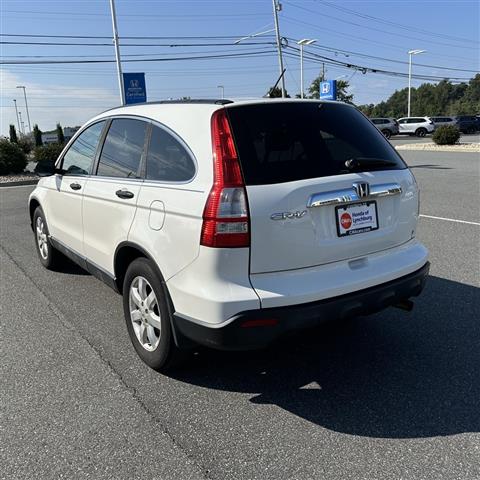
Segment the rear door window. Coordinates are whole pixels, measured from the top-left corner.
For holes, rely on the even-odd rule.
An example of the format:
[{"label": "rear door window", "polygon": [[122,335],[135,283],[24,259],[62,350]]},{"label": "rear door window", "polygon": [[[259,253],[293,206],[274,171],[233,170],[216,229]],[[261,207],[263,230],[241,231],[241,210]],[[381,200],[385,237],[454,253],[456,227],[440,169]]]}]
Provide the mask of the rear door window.
[{"label": "rear door window", "polygon": [[140,163],[143,154],[147,127],[147,122],[135,119],[119,118],[113,120],[111,124],[103,146],[96,175],[111,177],[134,178],[138,178]]},{"label": "rear door window", "polygon": [[[372,160],[364,171],[399,169],[407,168],[394,149],[375,127],[356,109],[346,105],[308,102],[279,103],[234,106],[227,108],[246,184],[250,185],[271,184],[350,173],[345,166],[346,161],[353,158],[367,158]],[[386,160],[392,164],[387,165],[380,160]]]},{"label": "rear door window", "polygon": [[153,125],[151,135],[150,143],[147,156],[146,171],[146,179],[167,182],[185,182],[191,180],[195,173],[195,165],[190,154],[184,146],[171,134],[163,129]]}]

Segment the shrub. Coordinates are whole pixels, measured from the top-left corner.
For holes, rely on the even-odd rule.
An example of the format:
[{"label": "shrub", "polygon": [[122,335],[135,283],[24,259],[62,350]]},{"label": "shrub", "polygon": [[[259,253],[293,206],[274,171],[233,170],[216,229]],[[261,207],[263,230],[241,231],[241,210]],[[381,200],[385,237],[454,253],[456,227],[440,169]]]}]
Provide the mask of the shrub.
[{"label": "shrub", "polygon": [[439,145],[453,145],[459,140],[460,136],[460,131],[457,126],[449,125],[445,125],[437,128],[434,133],[432,137],[434,142]]},{"label": "shrub", "polygon": [[27,161],[25,153],[22,150],[16,143],[11,142],[7,139],[0,139],[0,174],[3,175],[13,173],[21,173],[25,168],[27,164]]},{"label": "shrub", "polygon": [[32,138],[28,136],[20,136],[20,137],[17,141],[17,143],[23,151],[27,155],[32,151],[34,146]]},{"label": "shrub", "polygon": [[34,161],[48,164],[49,163],[54,163],[57,159],[63,149],[63,146],[57,143],[52,143],[41,146],[36,147],[34,151]]}]

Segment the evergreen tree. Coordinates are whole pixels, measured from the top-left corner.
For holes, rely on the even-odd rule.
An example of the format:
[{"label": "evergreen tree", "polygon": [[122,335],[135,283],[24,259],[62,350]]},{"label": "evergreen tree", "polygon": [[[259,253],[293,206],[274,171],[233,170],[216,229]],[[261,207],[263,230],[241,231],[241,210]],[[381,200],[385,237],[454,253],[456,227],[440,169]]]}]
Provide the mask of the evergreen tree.
[{"label": "evergreen tree", "polygon": [[35,124],[33,129],[33,133],[35,145],[36,147],[44,145],[43,144],[42,137],[42,133],[37,124]]},{"label": "evergreen tree", "polygon": [[58,144],[62,145],[63,144],[65,140],[62,127],[61,127],[60,123],[57,123],[56,129],[57,137]]},{"label": "evergreen tree", "polygon": [[18,143],[18,139],[15,127],[13,124],[10,124],[9,128],[9,132],[10,142],[14,143]]}]

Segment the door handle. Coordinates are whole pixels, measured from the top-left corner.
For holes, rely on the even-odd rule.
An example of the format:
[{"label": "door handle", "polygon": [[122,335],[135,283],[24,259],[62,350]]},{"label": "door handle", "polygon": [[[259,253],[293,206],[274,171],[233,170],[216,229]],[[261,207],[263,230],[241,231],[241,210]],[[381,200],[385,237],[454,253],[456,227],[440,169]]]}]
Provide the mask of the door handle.
[{"label": "door handle", "polygon": [[131,192],[127,190],[121,189],[123,190],[118,190],[117,189],[116,194],[119,198],[126,199],[130,199],[134,197],[134,194]]},{"label": "door handle", "polygon": [[70,187],[73,190],[77,190],[81,189],[81,185],[77,183],[72,183],[71,182]]}]

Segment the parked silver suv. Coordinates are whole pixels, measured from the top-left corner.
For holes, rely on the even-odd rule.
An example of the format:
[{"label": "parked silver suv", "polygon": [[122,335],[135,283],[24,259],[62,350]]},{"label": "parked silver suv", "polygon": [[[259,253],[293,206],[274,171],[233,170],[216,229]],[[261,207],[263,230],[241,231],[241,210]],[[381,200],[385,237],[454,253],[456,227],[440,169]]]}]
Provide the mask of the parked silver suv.
[{"label": "parked silver suv", "polygon": [[392,118],[373,118],[369,120],[383,133],[386,138],[390,138],[393,135],[398,135],[399,131],[399,128],[397,120]]}]

